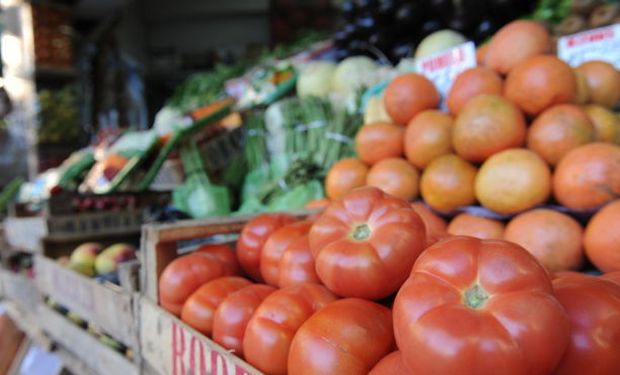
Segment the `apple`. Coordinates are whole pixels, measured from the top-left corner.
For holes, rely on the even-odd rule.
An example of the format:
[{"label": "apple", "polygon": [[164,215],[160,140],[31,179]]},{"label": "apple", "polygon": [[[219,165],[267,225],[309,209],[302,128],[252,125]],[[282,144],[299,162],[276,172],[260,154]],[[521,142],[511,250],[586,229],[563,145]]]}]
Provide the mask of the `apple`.
[{"label": "apple", "polygon": [[135,249],[132,245],[121,243],[110,246],[105,249],[99,254],[95,260],[95,271],[100,275],[117,271],[118,264],[136,258]]}]

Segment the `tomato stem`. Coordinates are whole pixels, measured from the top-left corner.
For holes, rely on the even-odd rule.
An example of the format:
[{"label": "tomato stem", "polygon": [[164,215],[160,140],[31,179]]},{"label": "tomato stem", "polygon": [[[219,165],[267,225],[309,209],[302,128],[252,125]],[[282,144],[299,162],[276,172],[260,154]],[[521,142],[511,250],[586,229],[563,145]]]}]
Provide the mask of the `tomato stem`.
[{"label": "tomato stem", "polygon": [[360,224],[355,226],[352,233],[352,238],[357,241],[363,241],[369,238],[371,231],[370,227],[367,224],[363,223],[365,224]]},{"label": "tomato stem", "polygon": [[476,283],[474,286],[466,290],[464,298],[464,304],[469,307],[473,309],[477,309],[481,308],[489,297],[487,293]]}]

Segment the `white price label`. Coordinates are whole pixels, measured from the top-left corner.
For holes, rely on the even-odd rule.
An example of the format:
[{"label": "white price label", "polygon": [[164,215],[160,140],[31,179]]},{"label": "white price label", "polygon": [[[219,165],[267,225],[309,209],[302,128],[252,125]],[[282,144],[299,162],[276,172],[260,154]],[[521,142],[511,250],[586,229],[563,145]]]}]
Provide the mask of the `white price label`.
[{"label": "white price label", "polygon": [[471,68],[476,67],[476,52],[474,42],[468,42],[424,58],[417,59],[416,64],[416,70],[434,83],[442,97],[446,96],[455,78],[464,71]]},{"label": "white price label", "polygon": [[609,26],[590,30],[558,38],[557,53],[560,59],[575,67],[586,61],[597,60],[601,60],[606,61],[612,64],[618,69],[620,69],[620,24],[617,24]]}]

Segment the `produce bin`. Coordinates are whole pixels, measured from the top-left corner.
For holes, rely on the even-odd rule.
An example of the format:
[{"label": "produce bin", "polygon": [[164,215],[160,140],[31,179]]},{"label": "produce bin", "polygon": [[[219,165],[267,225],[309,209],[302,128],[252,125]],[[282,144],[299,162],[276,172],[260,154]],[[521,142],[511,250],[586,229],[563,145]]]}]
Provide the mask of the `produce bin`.
[{"label": "produce bin", "polygon": [[18,274],[2,268],[0,271],[0,277],[5,298],[16,303],[21,307],[28,310],[34,310],[39,302],[41,301],[41,296],[33,280],[23,274]]}]

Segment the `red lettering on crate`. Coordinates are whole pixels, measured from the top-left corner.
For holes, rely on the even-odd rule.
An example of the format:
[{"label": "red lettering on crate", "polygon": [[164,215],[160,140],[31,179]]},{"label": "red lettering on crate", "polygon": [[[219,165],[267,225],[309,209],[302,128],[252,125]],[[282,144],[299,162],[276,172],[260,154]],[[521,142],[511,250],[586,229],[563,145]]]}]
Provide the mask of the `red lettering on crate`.
[{"label": "red lettering on crate", "polygon": [[615,32],[613,28],[609,28],[611,29],[607,29],[575,36],[568,39],[567,42],[568,47],[573,47],[593,42],[597,42],[613,38],[615,36]]},{"label": "red lettering on crate", "polygon": [[243,368],[238,365],[235,365],[235,375],[252,375],[250,372]]},{"label": "red lettering on crate", "polygon": [[422,63],[423,70],[431,72],[446,68],[446,67],[463,62],[465,58],[465,54],[462,48],[456,48],[458,49],[451,50],[436,57],[428,60]]},{"label": "red lettering on crate", "polygon": [[185,350],[184,330],[177,323],[173,321],[172,324],[172,357],[173,375],[185,375],[185,367],[183,361],[183,357]]},{"label": "red lettering on crate", "polygon": [[222,354],[215,350],[211,350],[211,369],[213,375],[228,375],[227,362],[226,358]]},{"label": "red lettering on crate", "polygon": [[203,343],[199,341],[196,336],[192,335],[190,342],[190,351],[189,366],[191,374],[198,374],[196,365],[195,354],[197,348],[199,351],[199,365],[198,369],[200,370],[200,375],[208,375],[205,358],[205,352]]}]

